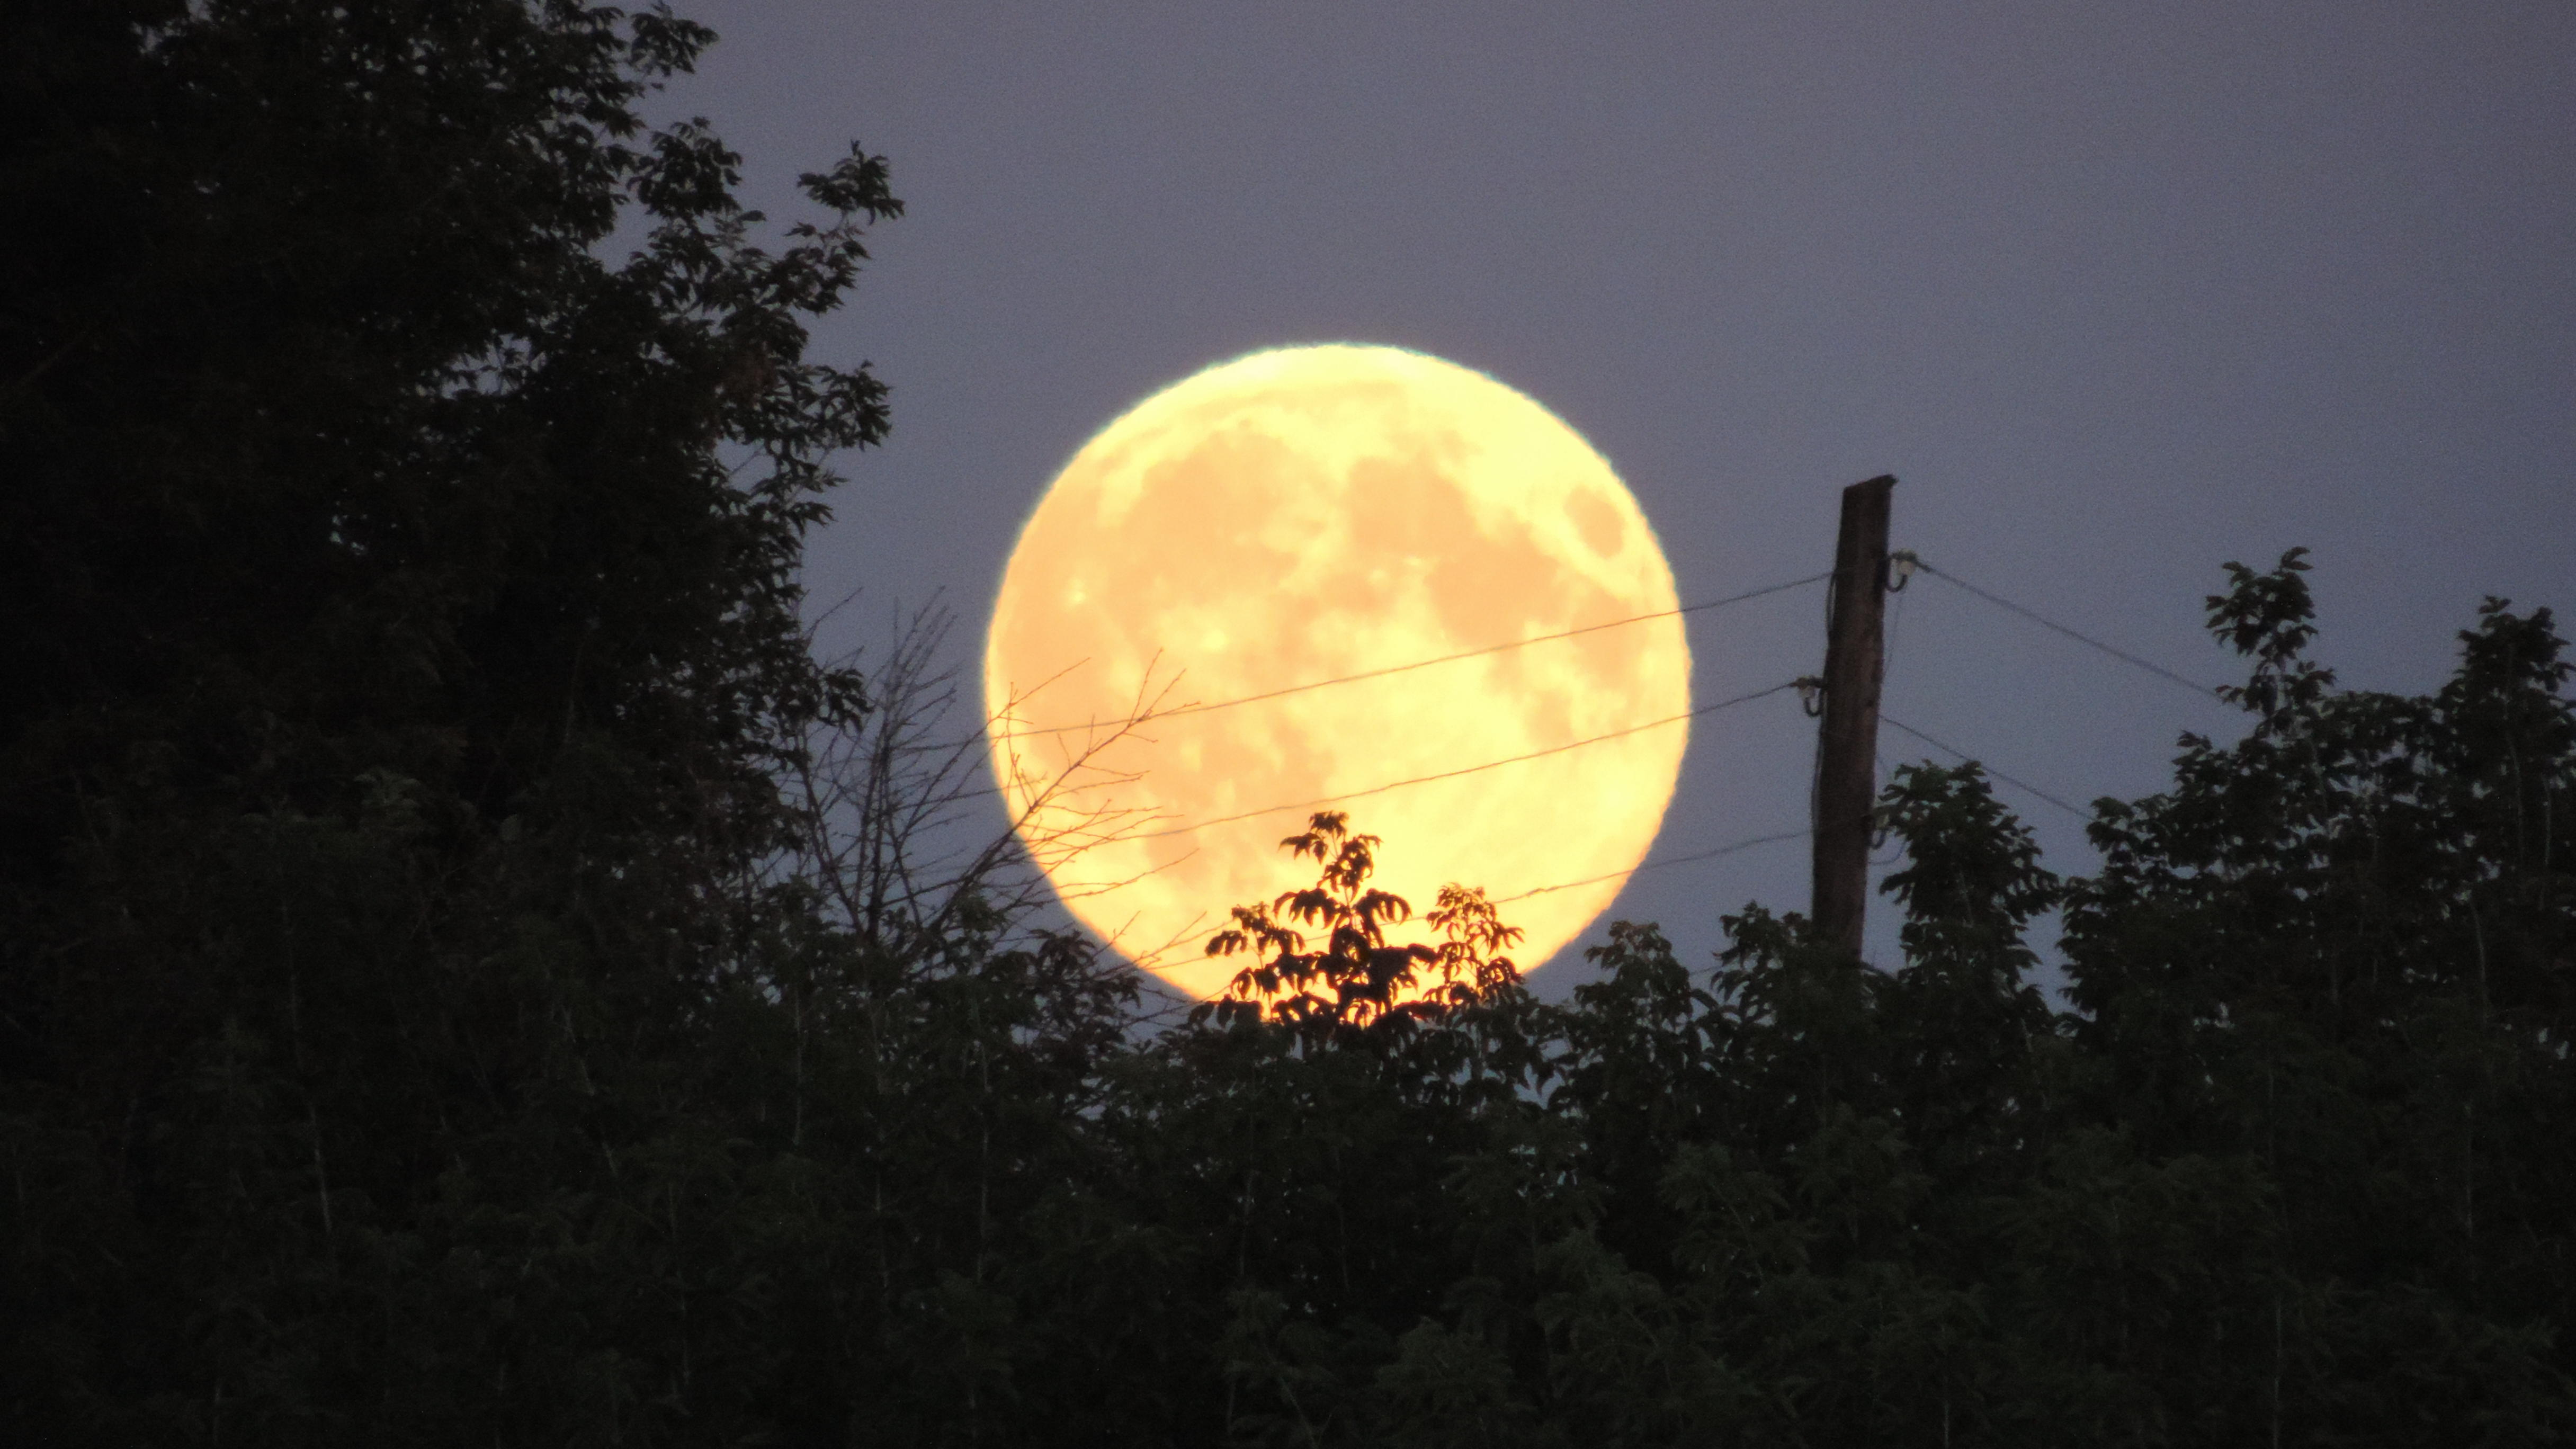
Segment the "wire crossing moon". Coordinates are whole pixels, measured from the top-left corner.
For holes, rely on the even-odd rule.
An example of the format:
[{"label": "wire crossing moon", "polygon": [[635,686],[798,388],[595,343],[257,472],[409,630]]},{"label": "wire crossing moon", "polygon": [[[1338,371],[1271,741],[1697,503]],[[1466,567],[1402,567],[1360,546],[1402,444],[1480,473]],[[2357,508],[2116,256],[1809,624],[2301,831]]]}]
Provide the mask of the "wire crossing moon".
[{"label": "wire crossing moon", "polygon": [[1667,615],[1553,640],[1543,637],[1678,608],[1673,576],[1646,517],[1606,461],[1561,419],[1499,381],[1438,358],[1387,346],[1325,345],[1262,351],[1209,369],[1146,398],[1074,455],[1037,504],[1006,565],[987,642],[984,678],[996,777],[1018,829],[1066,905],[1088,928],[1186,994],[1218,995],[1241,962],[1202,955],[1230,908],[1313,882],[1278,846],[1316,809],[1348,809],[1355,828],[1381,836],[1379,883],[1427,913],[1444,882],[1483,887],[1496,898],[1608,876],[1503,905],[1525,967],[1542,963],[1606,907],[1659,831],[1687,743],[1691,661],[1680,618]]}]

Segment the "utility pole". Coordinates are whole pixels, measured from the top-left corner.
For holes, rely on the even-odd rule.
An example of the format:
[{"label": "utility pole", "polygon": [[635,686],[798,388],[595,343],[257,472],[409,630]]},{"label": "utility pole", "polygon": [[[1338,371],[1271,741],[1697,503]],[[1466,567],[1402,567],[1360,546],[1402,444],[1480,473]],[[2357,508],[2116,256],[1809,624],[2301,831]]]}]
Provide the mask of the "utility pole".
[{"label": "utility pole", "polygon": [[1814,808],[1811,915],[1818,938],[1856,957],[1861,952],[1876,783],[1875,764],[1883,658],[1883,620],[1893,475],[1854,484],[1843,491],[1835,570],[1832,577]]}]

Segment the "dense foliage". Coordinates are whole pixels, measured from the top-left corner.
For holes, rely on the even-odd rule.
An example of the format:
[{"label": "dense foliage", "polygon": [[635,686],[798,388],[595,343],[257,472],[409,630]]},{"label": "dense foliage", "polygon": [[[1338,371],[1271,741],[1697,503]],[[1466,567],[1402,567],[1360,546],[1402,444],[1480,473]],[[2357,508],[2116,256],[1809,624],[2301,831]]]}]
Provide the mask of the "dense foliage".
[{"label": "dense foliage", "polygon": [[[1471,889],[1443,892],[1430,948],[1389,944],[1409,905],[1370,887],[1379,841],[1326,814],[1284,844],[1319,880],[1239,909],[1211,946],[1244,962],[1230,998],[1148,1030],[1132,978],[1080,940],[1026,930],[990,889],[991,856],[930,882],[907,851],[926,810],[914,657],[859,679],[808,656],[794,580],[830,453],[883,435],[880,386],[805,359],[803,325],[853,284],[863,224],[898,214],[881,162],[860,152],[805,182],[822,219],[774,237],[731,199],[734,160],[700,126],[643,129],[637,102],[709,39],[687,23],[558,0],[94,0],[9,21],[0,415],[0,649],[19,688],[0,700],[0,1429],[9,1444],[2546,1444],[2574,1436],[2575,1002],[2576,719],[2551,618],[2485,606],[2449,685],[2425,699],[2343,691],[2317,663],[2303,560],[2233,573],[2211,626],[2251,663],[2241,741],[2186,739],[2167,793],[2097,805],[2098,875],[2057,878],[1975,768],[1902,768],[1883,798],[1904,958],[1879,969],[1816,946],[1799,917],[1745,907],[1706,966],[1624,923],[1562,1006],[1520,988],[1507,924]],[[2063,920],[2064,1010],[2035,988],[2031,927]],[[600,260],[622,216],[641,249]]]},{"label": "dense foliage", "polygon": [[[789,831],[773,782],[780,745],[858,707],[857,683],[808,661],[795,592],[799,532],[819,515],[823,456],[883,433],[883,390],[871,376],[806,363],[803,324],[853,282],[864,222],[896,211],[878,160],[856,153],[805,183],[823,218],[766,251],[730,192],[735,160],[698,126],[641,131],[635,103],[709,38],[687,23],[548,0],[385,0],[343,7],[284,0],[86,0],[10,11],[0,213],[11,263],[0,283],[0,674],[0,1103],[11,1182],[0,1350],[12,1443],[339,1439],[377,1422],[438,1443],[637,1420],[669,1392],[661,1360],[722,1364],[662,1318],[754,1281],[756,1250],[728,1238],[721,1267],[660,1236],[730,1135],[728,1089],[698,1045],[776,930],[756,870]],[[596,255],[623,215],[643,242],[622,266]]]}]

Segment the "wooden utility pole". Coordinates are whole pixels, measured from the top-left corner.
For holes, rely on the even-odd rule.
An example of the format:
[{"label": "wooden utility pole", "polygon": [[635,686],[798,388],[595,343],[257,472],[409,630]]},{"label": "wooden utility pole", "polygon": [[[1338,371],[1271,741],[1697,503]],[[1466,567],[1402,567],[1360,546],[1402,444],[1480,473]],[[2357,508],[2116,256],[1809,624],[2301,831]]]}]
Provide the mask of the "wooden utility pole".
[{"label": "wooden utility pole", "polygon": [[1876,790],[1875,765],[1883,659],[1883,617],[1893,476],[1880,476],[1843,490],[1835,572],[1832,577],[1814,808],[1811,916],[1819,939],[1857,956],[1862,948],[1868,864]]}]

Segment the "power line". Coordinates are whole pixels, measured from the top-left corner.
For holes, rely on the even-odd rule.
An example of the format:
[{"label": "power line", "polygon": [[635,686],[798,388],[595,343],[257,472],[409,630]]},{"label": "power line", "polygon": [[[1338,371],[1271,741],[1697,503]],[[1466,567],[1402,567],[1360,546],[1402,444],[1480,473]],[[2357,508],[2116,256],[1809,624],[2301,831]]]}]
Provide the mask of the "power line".
[{"label": "power line", "polygon": [[1122,840],[1147,840],[1179,835],[1262,816],[1365,798],[1409,786],[1459,777],[1558,754],[1707,715],[1795,688],[1794,680],[1689,710],[1683,713],[1543,749],[1467,767],[1404,779],[1361,790],[1299,802],[1285,803],[1161,830],[1118,837]]},{"label": "power line", "polygon": [[[1814,836],[1812,827],[1782,831],[1748,838],[1701,851],[1644,861],[1629,869],[1533,888],[1493,899],[1493,904],[1499,905],[1669,867],[1708,861],[1766,845]],[[1985,773],[2089,822],[2092,814],[2043,789],[1977,761]],[[1882,722],[1963,761],[1973,759],[1968,754],[1882,713]]]},{"label": "power line", "polygon": [[1343,684],[1373,679],[1658,619],[1679,617],[1709,611],[1815,583],[1832,576],[1832,569],[1820,573],[1674,609],[1634,615],[1582,627],[1314,681],[1224,700],[1148,712],[1136,719],[1038,728],[1011,732],[1006,738],[1075,733],[1207,713]]},{"label": "power line", "polygon": [[1882,713],[1882,722],[1964,762],[1976,763],[1993,778],[2014,786],[2088,823],[2093,819],[2092,814],[2043,789],[1998,770],[1963,751]]},{"label": "power line", "polygon": [[[1007,739],[1081,732],[1217,711],[1343,684],[1384,677],[1639,623],[1708,611],[1794,589],[1833,577],[1830,570],[1674,609],[1629,616],[1582,627],[1314,681],[1239,697],[1145,714],[1130,720],[1037,728],[998,736]],[[1484,764],[1396,781],[1357,792],[1268,807],[1124,838],[1157,839],[1267,815],[1373,796],[1404,787],[1472,774],[1571,750],[1708,714],[1795,687],[1785,683],[1648,723]],[[2221,698],[2214,689],[2069,627],[1917,558],[1916,567],[1980,598],[2113,657],[2207,697]],[[2089,813],[2038,787],[1987,766],[1988,774],[2087,821]],[[1792,837],[1774,834],[1666,862],[1645,863],[1631,870],[1696,861]],[[1882,714],[1887,724],[1964,761],[1972,756]],[[1521,893],[1533,895],[1612,878],[1605,876]],[[989,788],[956,793],[957,800],[1001,792]]]},{"label": "power line", "polygon": [[2213,688],[2050,619],[2024,606],[2008,600],[1918,558],[1917,565],[1921,570],[1988,602],[2115,658],[2207,697],[2224,700],[2224,696]]},{"label": "power line", "polygon": [[1808,827],[1749,838],[1690,854],[1645,861],[1624,871],[1616,871],[1578,880],[1539,887],[1494,899],[1493,904],[1499,905],[1536,896],[1628,877],[1651,870],[1711,860],[1763,845],[1807,837],[1814,833]]},{"label": "power line", "polygon": [[1813,827],[1801,827],[1738,840],[1719,846],[1682,855],[1647,860],[1625,870],[1534,888],[1491,900],[1496,905],[1674,866],[1704,862],[1765,845],[1812,837],[1815,832]]}]

